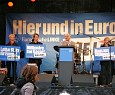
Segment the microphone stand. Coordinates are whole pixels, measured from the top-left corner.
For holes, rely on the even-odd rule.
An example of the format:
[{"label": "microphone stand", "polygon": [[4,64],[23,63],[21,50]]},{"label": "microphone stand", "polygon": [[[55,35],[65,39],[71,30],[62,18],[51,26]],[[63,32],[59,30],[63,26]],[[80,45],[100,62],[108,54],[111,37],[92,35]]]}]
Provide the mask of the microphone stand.
[{"label": "microphone stand", "polygon": [[112,50],[111,49],[113,45],[112,46],[111,42],[114,38],[115,40],[115,37],[113,38],[108,42],[110,42],[109,46],[110,48],[110,55],[109,53],[110,59],[109,63],[110,65],[110,82],[111,80],[110,84],[112,81],[112,66],[113,68],[112,64],[112,60],[111,56],[113,56],[111,54]]},{"label": "microphone stand", "polygon": [[79,74],[88,74],[88,71],[87,73],[86,68],[84,58],[85,50],[83,50],[83,62],[82,60],[83,71]]},{"label": "microphone stand", "polygon": [[[111,56],[111,44],[110,46],[110,63],[109,61],[110,67],[110,79],[112,79],[112,72],[111,69],[112,71],[112,67]],[[112,83],[112,80],[111,81]]]},{"label": "microphone stand", "polygon": [[[93,56],[92,49],[92,38],[95,38],[100,40],[100,39],[91,35],[89,35],[82,33],[84,35],[90,37],[90,51],[89,49],[90,53],[89,52],[90,60],[90,69],[89,73],[92,74],[93,70],[93,61],[92,54]],[[80,33],[79,32],[79,34],[80,34]]]},{"label": "microphone stand", "polygon": [[16,62],[16,48],[14,48],[14,68],[13,66],[14,70],[13,75],[14,73],[13,77],[15,78],[13,80],[15,84],[16,78],[16,71],[15,73],[16,69],[16,66],[15,68]]}]

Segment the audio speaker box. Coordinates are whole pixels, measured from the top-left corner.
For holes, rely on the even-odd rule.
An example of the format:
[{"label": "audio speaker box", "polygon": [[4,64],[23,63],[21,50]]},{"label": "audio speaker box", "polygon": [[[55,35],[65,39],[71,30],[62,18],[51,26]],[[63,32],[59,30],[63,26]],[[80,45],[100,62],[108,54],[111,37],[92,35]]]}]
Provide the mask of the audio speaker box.
[{"label": "audio speaker box", "polygon": [[92,87],[95,86],[93,75],[81,74],[75,74],[77,75],[72,75],[72,85],[75,86],[88,86]]},{"label": "audio speaker box", "polygon": [[115,87],[115,75],[113,75],[112,82],[112,87]]},{"label": "audio speaker box", "polygon": [[36,83],[37,86],[40,87],[44,87],[42,88],[46,87],[44,88],[52,86],[56,81],[55,76],[54,74],[38,74],[38,78],[39,78],[37,82]]},{"label": "audio speaker box", "polygon": [[1,86],[5,77],[5,74],[1,73],[0,76],[0,86]]}]

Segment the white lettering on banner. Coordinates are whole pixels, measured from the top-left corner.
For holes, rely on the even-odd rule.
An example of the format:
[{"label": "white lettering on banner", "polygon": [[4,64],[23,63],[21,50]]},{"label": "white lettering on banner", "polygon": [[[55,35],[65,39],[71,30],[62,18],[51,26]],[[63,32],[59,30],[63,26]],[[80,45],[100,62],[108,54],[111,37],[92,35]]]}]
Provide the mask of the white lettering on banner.
[{"label": "white lettering on banner", "polygon": [[94,34],[102,34],[102,23],[94,23]]},{"label": "white lettering on banner", "polygon": [[60,28],[60,34],[63,35],[68,33],[68,20],[65,20],[65,23],[61,23]]},{"label": "white lettering on banner", "polygon": [[14,52],[14,48],[11,48],[11,52]]},{"label": "white lettering on banner", "polygon": [[43,23],[43,34],[46,35],[50,35],[51,29],[51,24],[49,23],[45,24],[47,23]]},{"label": "white lettering on banner", "polygon": [[[22,34],[22,29],[23,29],[23,34],[27,34],[25,33],[26,29],[25,30],[26,26],[25,27],[23,25],[24,25],[24,23],[22,23],[22,20],[19,20],[17,21],[17,20],[13,20],[13,32],[15,35],[18,32],[18,34]],[[22,26],[23,26],[23,27]]]},{"label": "white lettering on banner", "polygon": [[53,23],[52,26],[52,35],[55,35],[55,32],[58,36],[60,34],[59,31],[60,31],[58,27],[59,27],[59,23]]},{"label": "white lettering on banner", "polygon": [[109,23],[103,23],[103,34],[107,34],[107,27],[109,27]]},{"label": "white lettering on banner", "polygon": [[74,20],[71,20],[70,28],[71,30],[70,29],[72,36],[74,34],[75,28],[74,30],[75,25],[74,24]]},{"label": "white lettering on banner", "polygon": [[93,22],[93,20],[86,20],[85,23],[85,28],[86,34],[93,34],[93,31],[90,31],[90,29],[93,29],[93,26],[89,24],[92,24]]},{"label": "white lettering on banner", "polygon": [[[39,40],[39,41],[44,42],[60,42],[60,38],[58,37],[54,37],[56,38],[52,37],[44,37],[46,38],[41,37]],[[22,37],[22,41],[27,42],[31,42],[31,40],[33,39],[29,38]]]},{"label": "white lettering on banner", "polygon": [[27,53],[32,53],[32,50],[27,50]]},{"label": "white lettering on banner", "polygon": [[32,49],[43,50],[44,50],[44,47],[38,46],[26,46],[28,47],[26,48],[31,50]]},{"label": "white lettering on banner", "polygon": [[32,23],[28,23],[27,25],[26,20],[13,20],[13,33],[15,34],[19,33],[17,34],[31,34],[38,33],[39,35],[39,31],[41,30],[39,30],[41,26],[41,23],[35,23],[37,24]]},{"label": "white lettering on banner", "polygon": [[3,52],[9,52],[10,50],[10,48],[1,48],[0,51]]},{"label": "white lettering on banner", "polygon": [[110,28],[109,29],[111,34],[115,34],[115,22],[111,22],[113,23],[110,23]]},{"label": "white lettering on banner", "polygon": [[0,52],[0,55],[4,55],[5,53],[4,52]]},{"label": "white lettering on banner", "polygon": [[109,55],[110,55],[109,50],[110,49],[103,49],[99,50],[95,49],[95,56],[100,56],[104,55],[102,56]]},{"label": "white lettering on banner", "polygon": [[83,32],[83,24],[81,23],[76,23],[75,26],[75,34],[82,34]]},{"label": "white lettering on banner", "polygon": [[27,26],[28,35],[29,34],[34,34],[35,32],[35,25],[33,23],[29,23]]},{"label": "white lettering on banner", "polygon": [[96,35],[103,34],[107,34],[108,31],[111,34],[115,34],[115,22],[99,22],[97,23],[92,20],[85,20],[85,22],[83,23],[79,22],[81,23],[77,23],[73,21],[75,20],[65,20],[64,22],[60,23],[54,22],[56,23],[34,23],[30,22],[30,23],[25,20],[13,20],[13,33],[16,34],[27,34],[34,35],[32,34],[37,33],[39,34],[41,28],[43,31],[43,35],[63,35],[67,33],[71,33],[69,34],[74,35],[81,33],[83,33],[83,30],[86,30],[84,31],[86,35],[87,34],[91,34],[90,35],[94,34]]},{"label": "white lettering on banner", "polygon": [[19,52],[19,49],[15,48],[11,48],[11,52]]},{"label": "white lettering on banner", "polygon": [[28,38],[22,37],[22,41],[27,42],[31,42],[32,40],[32,38]]},{"label": "white lettering on banner", "polygon": [[33,46],[27,46],[27,49],[31,49],[35,47]]}]

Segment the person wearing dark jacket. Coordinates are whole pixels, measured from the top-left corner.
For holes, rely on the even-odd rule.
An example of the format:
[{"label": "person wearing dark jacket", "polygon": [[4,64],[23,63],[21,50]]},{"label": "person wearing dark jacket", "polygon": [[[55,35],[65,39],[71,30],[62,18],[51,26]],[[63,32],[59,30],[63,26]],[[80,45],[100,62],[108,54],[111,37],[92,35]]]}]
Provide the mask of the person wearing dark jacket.
[{"label": "person wearing dark jacket", "polygon": [[[114,62],[110,59],[111,60],[108,60],[100,61],[101,69],[100,78],[101,76],[101,85],[106,86],[111,86],[112,79],[113,73]],[[112,45],[110,43],[110,38],[109,37],[105,37],[104,40],[103,46],[102,44],[101,47],[111,47]]]},{"label": "person wearing dark jacket", "polygon": [[[40,71],[40,66],[42,63],[42,59],[40,58],[29,58],[29,63],[36,63],[38,67],[38,74]],[[36,32],[33,36],[32,42],[29,44],[39,44],[41,45],[44,44],[38,41],[39,37],[39,36]]]},{"label": "person wearing dark jacket", "polygon": [[[14,83],[16,81],[17,75],[16,73],[17,63],[16,61],[6,61],[6,66],[8,71],[7,76],[7,77],[10,81],[10,83]],[[18,45],[15,41],[15,35],[14,34],[10,34],[9,37],[9,41],[10,39],[9,43],[6,44],[6,46],[18,46]],[[11,68],[11,64],[12,66],[12,76],[10,76]]]}]

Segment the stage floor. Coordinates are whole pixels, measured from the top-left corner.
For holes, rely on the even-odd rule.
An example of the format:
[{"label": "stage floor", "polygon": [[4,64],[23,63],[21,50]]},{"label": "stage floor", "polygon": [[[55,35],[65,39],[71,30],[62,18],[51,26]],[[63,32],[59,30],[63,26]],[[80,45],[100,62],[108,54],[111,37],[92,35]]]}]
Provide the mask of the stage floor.
[{"label": "stage floor", "polygon": [[[46,87],[39,88],[37,92],[37,95],[115,95],[115,88],[111,87],[75,87],[71,86],[67,87],[51,86],[53,87],[44,88]],[[0,89],[0,95],[11,95],[9,94],[13,91],[14,87],[8,86],[1,86]],[[65,94],[62,94],[63,93]]]}]

